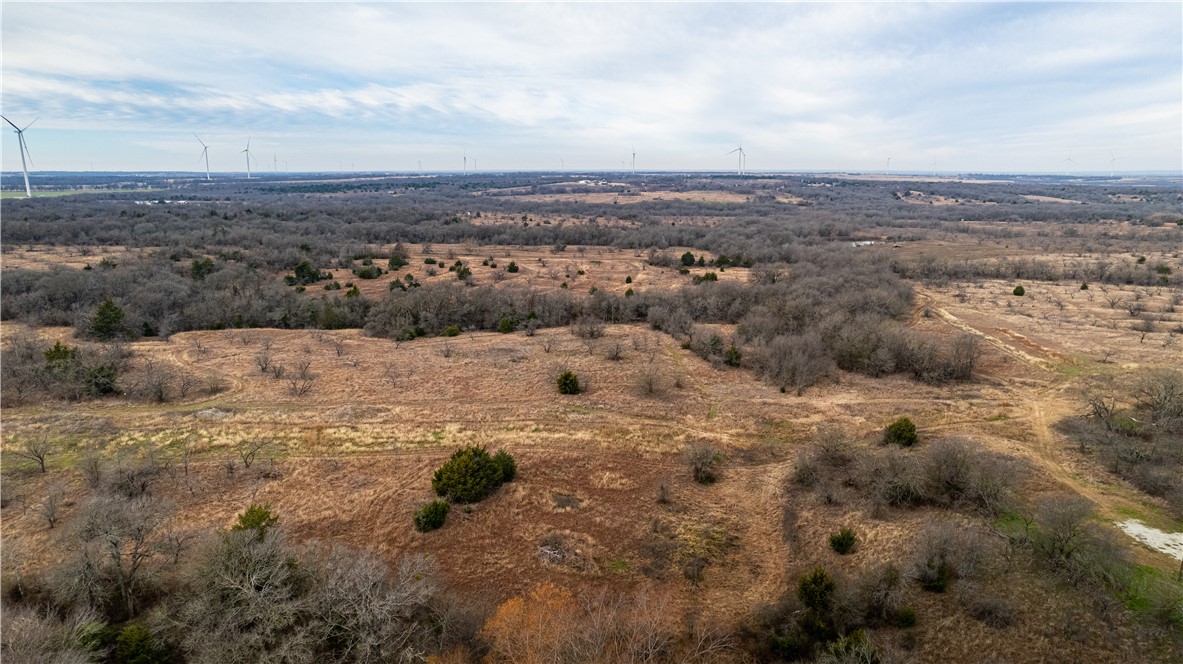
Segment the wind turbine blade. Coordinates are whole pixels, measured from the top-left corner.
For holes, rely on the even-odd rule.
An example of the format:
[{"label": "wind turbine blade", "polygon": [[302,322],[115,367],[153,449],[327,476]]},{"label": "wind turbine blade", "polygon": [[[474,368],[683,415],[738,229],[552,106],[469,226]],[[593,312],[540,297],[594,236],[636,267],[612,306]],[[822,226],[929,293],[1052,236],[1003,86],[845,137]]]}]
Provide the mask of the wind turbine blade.
[{"label": "wind turbine blade", "polygon": [[36,118],[22,129],[22,132],[26,130],[35,124],[40,118],[40,116]]},{"label": "wind turbine blade", "polygon": [[729,155],[734,153],[739,152],[743,149],[741,148],[737,148],[730,151],[727,153],[725,153],[725,155]]},{"label": "wind turbine blade", "polygon": [[204,143],[194,131],[193,134],[195,137],[203,147],[208,147]]},{"label": "wind turbine blade", "polygon": [[14,128],[13,129],[19,132],[24,130],[22,130],[10,120],[6,117],[2,116],[0,116],[1,117],[10,125]]}]

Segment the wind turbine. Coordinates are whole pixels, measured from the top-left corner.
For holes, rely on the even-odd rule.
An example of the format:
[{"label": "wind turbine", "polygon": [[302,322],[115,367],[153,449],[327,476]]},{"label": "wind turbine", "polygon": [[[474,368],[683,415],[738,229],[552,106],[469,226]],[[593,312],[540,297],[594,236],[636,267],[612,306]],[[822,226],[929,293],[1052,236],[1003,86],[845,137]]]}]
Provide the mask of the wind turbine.
[{"label": "wind turbine", "polygon": [[477,170],[477,158],[475,157],[472,159],[474,172]]},{"label": "wind turbine", "polygon": [[193,134],[195,137],[203,147],[203,151],[201,157],[199,157],[199,161],[204,158],[206,169],[207,177],[207,181],[211,180],[209,167],[208,156],[208,146],[202,142],[195,132]]},{"label": "wind turbine", "polygon": [[248,137],[248,141],[245,149],[240,151],[246,155],[247,173],[247,179],[251,179],[251,173],[250,166],[252,155],[249,149],[250,143],[250,137]]},{"label": "wind turbine", "polygon": [[746,153],[742,146],[742,139],[737,148],[725,154],[728,155],[738,152],[737,163],[737,174],[741,175],[744,173],[744,169],[746,158]]},{"label": "wind turbine", "polygon": [[1115,156],[1113,152],[1110,149],[1111,159],[1109,162],[1109,166],[1111,173],[1110,177],[1112,178],[1115,177],[1115,169],[1116,163],[1122,159]]},{"label": "wind turbine", "polygon": [[635,157],[636,159],[635,145],[631,146],[632,151],[631,156],[631,167],[632,173],[634,176],[636,172]]},{"label": "wind turbine", "polygon": [[466,173],[467,171],[467,159],[466,150],[464,150],[463,153],[463,172]]},{"label": "wind turbine", "polygon": [[890,164],[892,160],[892,156],[887,158],[886,169],[886,174],[890,174]]},{"label": "wind turbine", "polygon": [[278,167],[277,169],[278,161],[277,156],[274,152],[273,155],[273,172],[278,172]]},{"label": "wind turbine", "polygon": [[1070,150],[1069,156],[1065,159],[1061,161],[1067,164],[1064,174],[1065,176],[1069,175],[1071,165],[1072,167],[1076,162],[1072,158],[1072,153]]},{"label": "wind turbine", "polygon": [[28,155],[28,161],[31,162],[31,156],[28,152],[27,145],[24,136],[24,132],[34,124],[39,118],[37,118],[22,129],[18,127],[12,121],[5,117],[0,116],[12,126],[18,136],[18,146],[21,154],[22,166],[27,199],[32,197],[26,160],[26,155]]}]

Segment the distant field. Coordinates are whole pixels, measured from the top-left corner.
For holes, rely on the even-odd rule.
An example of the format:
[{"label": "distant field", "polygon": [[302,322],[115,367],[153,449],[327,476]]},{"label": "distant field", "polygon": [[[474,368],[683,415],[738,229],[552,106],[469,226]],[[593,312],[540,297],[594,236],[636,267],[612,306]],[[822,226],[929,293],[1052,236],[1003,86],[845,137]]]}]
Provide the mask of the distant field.
[{"label": "distant field", "polygon": [[[88,192],[76,190],[38,190],[34,192],[34,198],[45,197],[56,197],[65,196]],[[26,194],[22,191],[4,191],[0,193],[0,198],[24,198]]]}]

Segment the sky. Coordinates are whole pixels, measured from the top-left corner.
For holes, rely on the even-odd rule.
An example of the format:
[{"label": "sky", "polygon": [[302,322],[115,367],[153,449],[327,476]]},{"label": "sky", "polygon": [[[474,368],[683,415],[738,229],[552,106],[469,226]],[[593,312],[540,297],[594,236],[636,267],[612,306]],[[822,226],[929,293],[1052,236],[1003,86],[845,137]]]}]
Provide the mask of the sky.
[{"label": "sky", "polygon": [[[1183,3],[837,3],[765,4],[721,3],[506,4],[498,3],[22,3],[0,3],[2,54],[0,102],[4,115],[21,127],[39,118],[25,135],[35,170],[200,170],[203,140],[214,172],[245,171],[248,137],[256,171],[463,170],[489,170],[618,170],[635,156],[637,170],[735,170],[741,142],[751,170],[884,171],[903,172],[1086,172],[1183,170]],[[13,131],[5,124],[1,159],[4,172],[20,170],[20,155]]]}]

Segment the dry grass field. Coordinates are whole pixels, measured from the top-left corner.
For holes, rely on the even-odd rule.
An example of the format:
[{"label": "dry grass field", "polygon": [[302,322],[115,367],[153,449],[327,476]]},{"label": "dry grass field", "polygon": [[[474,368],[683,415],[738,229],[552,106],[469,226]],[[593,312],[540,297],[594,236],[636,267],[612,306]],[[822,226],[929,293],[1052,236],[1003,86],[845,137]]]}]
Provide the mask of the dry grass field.
[{"label": "dry grass field", "polygon": [[105,260],[117,263],[131,257],[144,255],[152,251],[148,249],[131,249],[117,246],[87,247],[33,245],[6,247],[4,253],[0,255],[0,265],[4,269],[22,269],[47,270],[56,267],[65,267],[83,270],[86,266],[95,267]]},{"label": "dry grass field", "polygon": [[[409,264],[397,271],[391,271],[375,279],[360,279],[345,271],[334,271],[334,280],[340,283],[352,282],[367,297],[378,299],[389,291],[391,282],[412,275],[418,283],[457,283],[457,275],[448,269],[459,260],[472,270],[472,284],[525,288],[535,292],[547,292],[567,288],[576,293],[588,293],[592,288],[622,295],[626,290],[673,289],[691,283],[694,277],[712,270],[720,281],[747,281],[750,270],[740,267],[729,267],[723,270],[694,266],[684,275],[673,269],[649,265],[648,252],[593,246],[568,247],[565,251],[555,252],[552,248],[522,246],[518,247],[432,244],[428,255],[422,246],[407,246]],[[688,250],[709,260],[715,258],[711,253],[684,247],[672,247],[663,252],[676,258]],[[316,295],[325,288],[320,282],[309,286],[306,293]],[[517,264],[518,272],[512,274],[506,270],[510,262]],[[392,245],[375,248],[379,254],[390,251]],[[385,261],[375,261],[377,265],[386,269]],[[436,260],[436,264],[425,264],[425,259]]]},{"label": "dry grass field", "polygon": [[[775,601],[815,561],[849,573],[883,560],[902,560],[926,522],[962,518],[926,508],[872,518],[867,504],[853,497],[828,503],[784,493],[796,456],[823,425],[838,425],[867,439],[901,413],[917,421],[922,437],[965,436],[981,447],[1028,461],[1023,490],[1032,496],[1071,490],[1096,501],[1106,522],[1134,515],[1159,527],[1181,527],[1137,492],[1074,452],[1052,425],[1079,409],[1079,392],[1090,376],[1178,363],[1179,314],[1166,316],[1144,334],[1110,298],[1140,302],[1157,312],[1170,300],[1167,290],[1110,287],[1081,291],[1076,284],[1033,284],[1022,299],[1010,294],[1011,283],[989,282],[921,289],[912,326],[940,335],[969,330],[986,341],[975,381],[937,388],[902,378],[873,379],[846,374],[799,397],[763,383],[746,370],[713,368],[666,335],[638,326],[610,326],[601,339],[584,340],[563,329],[545,329],[532,336],[483,332],[400,343],[365,337],[358,331],[249,330],[188,332],[131,345],[137,362],[158,361],[195,376],[217,376],[224,390],[158,405],[114,399],[73,405],[29,404],[4,408],[4,443],[47,436],[63,445],[51,466],[68,469],[91,447],[109,455],[153,453],[168,463],[171,480],[160,485],[186,527],[226,527],[247,502],[269,502],[295,538],[344,542],[377,550],[393,563],[407,551],[431,553],[449,583],[490,606],[543,582],[651,588],[671,595],[676,606],[719,620],[738,621],[757,603]],[[1111,637],[1125,628],[1073,607],[1057,584],[1047,580],[988,589],[1021,606],[1013,628],[999,631],[946,608],[935,596],[915,595],[920,621],[913,635],[889,632],[883,637],[923,661],[971,661],[983,651],[1005,661],[1129,661],[1131,643]],[[543,249],[436,247],[432,254],[479,264],[483,256],[523,266],[513,279],[544,289],[567,277],[574,287],[622,288],[625,274],[639,286],[670,288],[688,277],[650,266],[635,252],[596,248],[556,256]],[[410,527],[412,510],[431,497],[431,471],[464,443],[509,450],[518,460],[519,478],[484,503],[454,513],[442,530],[422,535]],[[715,445],[725,453],[721,482],[704,488],[691,481],[681,450],[698,441]],[[5,509],[2,532],[26,551],[49,550],[50,532],[33,512]],[[674,557],[702,551],[711,562],[700,585],[687,584],[674,569],[656,569],[652,554],[656,540],[667,541]],[[290,371],[306,361],[312,385],[306,395],[293,396],[289,381],[260,371],[254,357],[264,348]],[[840,558],[820,544],[838,524],[857,524],[864,543],[855,555]],[[538,558],[539,543],[548,537],[564,537],[579,554],[558,566]],[[24,473],[18,491],[33,504],[57,479]],[[563,370],[573,370],[588,387],[578,396],[557,396],[553,380]],[[1167,571],[1175,564],[1167,555],[1135,545],[1138,561]],[[267,442],[250,469],[237,456],[244,441]],[[44,341],[72,341],[71,329],[39,329]],[[424,281],[421,250],[415,247],[408,270]],[[357,282],[364,292],[385,290],[387,277]],[[187,449],[195,461],[184,475],[177,465]],[[736,268],[725,278],[747,278]]]}]

